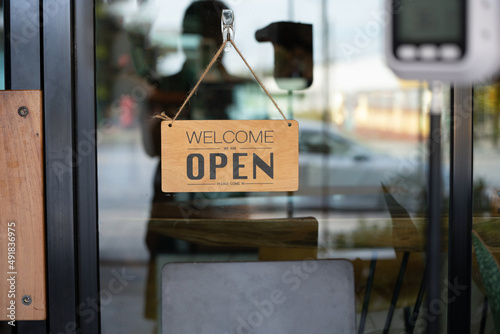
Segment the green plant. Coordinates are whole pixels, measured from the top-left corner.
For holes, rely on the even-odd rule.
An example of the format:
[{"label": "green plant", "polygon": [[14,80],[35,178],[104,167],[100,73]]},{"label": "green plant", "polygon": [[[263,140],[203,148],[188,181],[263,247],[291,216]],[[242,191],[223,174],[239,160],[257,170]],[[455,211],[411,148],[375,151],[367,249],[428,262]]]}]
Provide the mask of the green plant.
[{"label": "green plant", "polygon": [[491,308],[493,316],[496,331],[500,334],[500,273],[499,264],[488,249],[486,245],[476,231],[473,231],[472,240],[482,282],[485,289],[489,304]]}]

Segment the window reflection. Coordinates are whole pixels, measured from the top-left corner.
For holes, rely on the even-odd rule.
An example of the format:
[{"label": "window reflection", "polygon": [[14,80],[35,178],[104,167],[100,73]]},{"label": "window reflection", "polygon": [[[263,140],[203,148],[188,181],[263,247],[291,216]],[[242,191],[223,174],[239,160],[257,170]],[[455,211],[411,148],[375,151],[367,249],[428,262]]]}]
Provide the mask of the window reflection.
[{"label": "window reflection", "polygon": [[[160,327],[157,317],[159,268],[167,261],[217,261],[302,258],[312,256],[322,258],[347,258],[355,264],[357,309],[360,320],[368,281],[373,283],[365,327],[366,332],[383,329],[395,285],[402,279],[402,288],[391,329],[404,329],[408,321],[404,314],[415,304],[425,265],[422,249],[424,229],[427,116],[428,91],[424,83],[399,81],[387,68],[382,59],[383,26],[379,19],[383,1],[350,2],[335,0],[325,2],[304,0],[270,2],[261,0],[216,2],[208,1],[107,1],[97,3],[97,26],[98,94],[101,141],[99,147],[101,278],[104,285],[112,276],[113,270],[124,268],[137,277],[124,292],[103,308],[103,332],[111,332],[116,323],[126,323],[120,333],[153,332]],[[236,25],[235,42],[283,110],[300,123],[300,187],[297,193],[165,194],[160,191],[159,156],[159,121],[150,116],[162,110],[173,116],[221,43],[219,16],[208,15],[215,5],[219,8],[231,7],[235,11]],[[223,56],[181,116],[185,119],[267,119],[280,117],[235,52],[231,51]],[[269,247],[209,247],[202,242],[193,242],[194,232],[186,222],[207,218],[207,227],[213,227],[225,219],[255,226],[257,219],[279,218],[288,223],[300,217],[311,217],[320,224],[315,248],[298,249]],[[284,49],[257,40],[255,33],[278,22],[299,22],[312,25],[312,48],[310,69],[306,86],[285,85],[275,80],[301,71],[275,72]],[[183,238],[151,231],[151,223],[169,223],[191,234]],[[371,34],[363,46],[356,44],[367,23],[373,21],[379,25],[379,34]],[[398,275],[406,251],[409,255],[405,276]],[[321,13],[326,13],[330,34],[325,36]],[[376,275],[370,275],[370,264],[376,262]],[[250,235],[247,230],[234,228],[243,237]],[[124,303],[132,300],[135,306],[124,308]],[[211,233],[230,235],[228,229]],[[450,169],[446,166],[443,170],[445,181]],[[324,47],[331,51],[328,59]]]}]

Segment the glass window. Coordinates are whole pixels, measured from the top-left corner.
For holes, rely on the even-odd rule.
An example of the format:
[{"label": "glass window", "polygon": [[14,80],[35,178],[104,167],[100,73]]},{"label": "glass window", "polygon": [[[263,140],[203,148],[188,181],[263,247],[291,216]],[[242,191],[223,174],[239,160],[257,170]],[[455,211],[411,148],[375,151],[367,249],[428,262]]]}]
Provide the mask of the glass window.
[{"label": "glass window", "polygon": [[[395,286],[402,284],[391,327],[396,332],[423,322],[422,314],[416,323],[410,317],[422,283],[425,264],[423,249],[425,226],[425,203],[429,91],[424,83],[400,81],[387,67],[383,59],[384,1],[236,0],[225,1],[101,1],[96,1],[97,81],[99,132],[98,160],[99,178],[101,282],[104,288],[118,275],[125,275],[120,291],[102,297],[102,323],[104,333],[156,333],[160,328],[160,269],[167,262],[275,260],[315,258],[347,258],[354,265],[357,321],[366,332],[383,331]],[[300,122],[299,191],[291,193],[163,193],[160,188],[160,121],[152,116],[161,112],[173,117],[221,44],[220,10],[229,7],[235,12],[235,43],[287,116]],[[235,51],[231,49],[218,60],[182,114],[180,119],[277,119],[281,117]],[[257,223],[270,219],[282,219],[283,234],[301,217],[309,217],[319,225],[312,243],[305,230],[296,237],[309,243],[300,249],[278,239],[264,243],[250,231],[262,231]],[[445,194],[448,198],[449,161],[445,153]],[[446,132],[450,117],[444,114],[443,123]],[[404,275],[398,275],[403,264],[407,266]],[[449,151],[449,142],[444,142],[443,152]],[[444,109],[450,110],[446,96]]]}]

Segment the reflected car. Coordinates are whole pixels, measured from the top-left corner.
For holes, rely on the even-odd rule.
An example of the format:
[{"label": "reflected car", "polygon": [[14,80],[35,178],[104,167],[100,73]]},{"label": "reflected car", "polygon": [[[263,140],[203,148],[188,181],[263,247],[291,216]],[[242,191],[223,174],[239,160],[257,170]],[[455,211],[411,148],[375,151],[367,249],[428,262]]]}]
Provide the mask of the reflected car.
[{"label": "reflected car", "polygon": [[299,207],[325,207],[329,209],[350,210],[386,210],[382,184],[402,197],[409,211],[417,210],[425,188],[425,165],[419,161],[410,161],[394,157],[384,153],[373,150],[341,134],[333,128],[314,122],[300,122],[299,152],[299,187],[294,204]]}]

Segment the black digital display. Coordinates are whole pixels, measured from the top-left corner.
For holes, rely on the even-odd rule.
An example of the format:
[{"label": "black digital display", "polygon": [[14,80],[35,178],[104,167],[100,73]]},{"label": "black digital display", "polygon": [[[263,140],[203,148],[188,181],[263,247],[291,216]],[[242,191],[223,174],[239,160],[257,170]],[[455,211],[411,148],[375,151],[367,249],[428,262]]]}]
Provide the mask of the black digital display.
[{"label": "black digital display", "polygon": [[436,44],[452,43],[464,47],[465,41],[465,8],[466,4],[465,0],[394,0],[394,36],[396,44],[416,44],[416,45],[429,43]]}]

